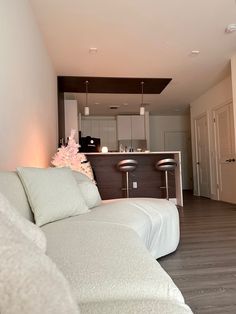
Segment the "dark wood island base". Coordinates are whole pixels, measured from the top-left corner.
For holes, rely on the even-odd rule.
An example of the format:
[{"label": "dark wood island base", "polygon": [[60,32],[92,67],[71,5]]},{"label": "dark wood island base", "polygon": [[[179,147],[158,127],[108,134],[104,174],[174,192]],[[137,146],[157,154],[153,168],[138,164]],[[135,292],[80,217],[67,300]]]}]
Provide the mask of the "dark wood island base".
[{"label": "dark wood island base", "polygon": [[[181,171],[181,161],[180,152],[161,152],[139,153],[131,152],[133,153],[87,153],[86,155],[91,164],[94,171],[99,191],[103,200],[108,199],[121,198],[125,197],[125,191],[121,188],[125,188],[125,174],[119,171],[117,167],[118,162],[124,159],[134,159],[138,162],[138,166],[134,171],[130,173],[129,179],[130,187],[130,197],[142,197],[165,198],[165,175],[163,171],[156,170],[155,165],[157,161],[166,158],[174,158],[177,162],[177,166],[175,171],[170,171],[168,175],[169,183],[169,189],[170,197],[176,204],[181,206],[183,205]],[[133,182],[137,182],[137,188],[134,188]]]}]

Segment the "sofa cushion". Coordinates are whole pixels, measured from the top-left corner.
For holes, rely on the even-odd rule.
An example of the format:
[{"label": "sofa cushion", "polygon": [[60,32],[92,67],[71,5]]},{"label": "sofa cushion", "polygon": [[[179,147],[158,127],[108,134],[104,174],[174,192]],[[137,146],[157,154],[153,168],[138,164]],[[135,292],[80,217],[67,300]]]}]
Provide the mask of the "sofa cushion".
[{"label": "sofa cushion", "polygon": [[90,180],[94,181],[94,177],[93,170],[89,161],[84,161],[86,162],[82,162],[81,165],[81,170]]},{"label": "sofa cushion", "polygon": [[0,193],[0,212],[8,218],[9,222],[13,225],[21,232],[30,240],[34,243],[44,252],[46,252],[46,239],[44,234],[39,227],[38,227],[33,223],[29,221],[25,218],[18,212],[15,209],[5,197],[5,196]]},{"label": "sofa cushion", "polygon": [[30,241],[14,226],[10,223],[6,216],[0,213],[0,297],[0,313],[19,314],[19,313],[30,314],[40,314],[44,313],[51,314],[79,314],[78,307],[73,297],[68,283],[56,266],[41,250]]},{"label": "sofa cushion", "polygon": [[135,231],[125,226],[101,222],[87,221],[80,221],[73,217],[42,226],[42,228],[47,238],[47,253],[58,266],[70,283],[76,294],[77,300],[80,303],[115,301],[119,300],[156,299],[163,301],[173,300],[177,303],[183,304],[183,298],[180,292],[171,279],[147,250]]},{"label": "sofa cushion", "polygon": [[20,214],[30,221],[34,221],[33,214],[30,208],[25,191],[22,184],[20,179],[17,173],[12,171],[13,172],[7,171],[0,171],[0,192],[7,198]]},{"label": "sofa cushion", "polygon": [[36,224],[40,226],[44,224],[68,217],[88,212],[88,208],[82,196],[75,179],[72,174],[72,171],[68,168],[16,168],[24,187],[35,218]]},{"label": "sofa cushion", "polygon": [[91,209],[100,205],[102,201],[97,186],[92,182],[81,182],[79,183],[78,184],[79,188],[87,206]]},{"label": "sofa cushion", "polygon": [[95,208],[88,214],[75,217],[74,219],[82,221],[91,221],[104,222],[126,226],[133,229],[140,237],[153,257],[158,258],[174,251],[178,245],[180,236],[179,227],[179,217],[177,208],[173,203],[163,199],[145,198],[132,198],[128,199],[120,199],[105,201],[103,201],[101,205]]},{"label": "sofa cushion", "polygon": [[73,174],[76,180],[84,199],[89,209],[100,205],[102,201],[101,198],[100,194],[96,185],[94,181],[90,180],[91,179],[87,176],[79,172],[75,171],[73,171]]},{"label": "sofa cushion", "polygon": [[75,178],[77,182],[78,183],[87,181],[85,182],[91,182],[91,181],[93,182],[88,176],[81,172],[77,171],[73,171],[73,175]]},{"label": "sofa cushion", "polygon": [[85,303],[80,304],[81,312],[88,314],[115,314],[119,313],[126,314],[186,314],[192,314],[191,309],[185,304],[181,304],[173,302],[167,301],[161,301],[157,299],[146,299],[144,300],[120,300],[104,302],[103,301],[99,302]]}]

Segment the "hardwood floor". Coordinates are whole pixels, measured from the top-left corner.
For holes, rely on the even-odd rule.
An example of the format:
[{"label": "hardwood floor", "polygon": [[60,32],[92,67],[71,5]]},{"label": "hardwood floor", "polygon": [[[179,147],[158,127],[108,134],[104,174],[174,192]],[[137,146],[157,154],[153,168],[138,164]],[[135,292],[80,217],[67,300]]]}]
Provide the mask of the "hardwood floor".
[{"label": "hardwood floor", "polygon": [[208,199],[186,195],[184,203],[184,207],[180,209],[181,233],[181,239],[179,247],[175,253],[158,260],[162,266],[170,275],[183,294],[186,302],[196,314],[236,314],[236,205],[214,201]]}]

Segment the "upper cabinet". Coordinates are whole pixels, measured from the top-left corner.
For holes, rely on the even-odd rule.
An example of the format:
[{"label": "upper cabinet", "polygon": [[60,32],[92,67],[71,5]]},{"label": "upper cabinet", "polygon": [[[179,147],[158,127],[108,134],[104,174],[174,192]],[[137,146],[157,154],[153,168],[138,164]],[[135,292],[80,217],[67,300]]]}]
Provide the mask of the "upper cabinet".
[{"label": "upper cabinet", "polygon": [[131,116],[123,116],[119,115],[121,116],[117,116],[117,136],[118,140],[124,140],[131,139]]},{"label": "upper cabinet", "polygon": [[129,139],[136,140],[144,140],[146,139],[145,130],[145,118],[144,116],[136,115],[118,115],[117,118],[117,134],[118,140],[131,140]]},{"label": "upper cabinet", "polygon": [[75,139],[77,143],[78,141],[78,132],[79,128],[78,123],[78,109],[77,100],[65,100],[64,106],[65,120],[65,140],[67,141],[71,133],[72,128],[73,129],[76,130],[75,135]]},{"label": "upper cabinet", "polygon": [[100,138],[101,142],[101,147],[103,146],[107,146],[110,152],[111,151],[117,151],[117,136],[116,132],[117,130],[115,117],[108,117],[90,116],[88,117],[82,117],[81,124],[81,129],[83,138],[84,137],[89,136],[97,138]]},{"label": "upper cabinet", "polygon": [[136,115],[132,115],[134,116],[131,116],[131,136],[132,140],[144,140],[146,139],[145,130],[145,116]]}]

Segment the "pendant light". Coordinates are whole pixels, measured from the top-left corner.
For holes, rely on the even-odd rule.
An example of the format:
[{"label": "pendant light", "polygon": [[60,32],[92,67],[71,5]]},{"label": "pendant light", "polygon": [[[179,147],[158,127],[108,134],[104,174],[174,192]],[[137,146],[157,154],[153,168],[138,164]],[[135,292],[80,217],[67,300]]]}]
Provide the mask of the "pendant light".
[{"label": "pendant light", "polygon": [[89,111],[88,100],[88,86],[89,82],[87,81],[85,81],[86,87],[86,104],[84,108],[84,115],[87,116],[89,115]]},{"label": "pendant light", "polygon": [[143,94],[144,82],[143,81],[139,84],[141,84],[141,100],[140,111],[140,115],[145,115],[145,109],[143,101]]}]

